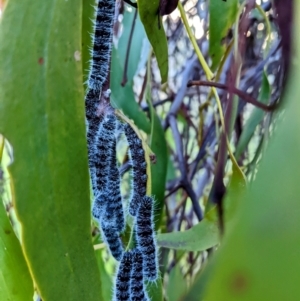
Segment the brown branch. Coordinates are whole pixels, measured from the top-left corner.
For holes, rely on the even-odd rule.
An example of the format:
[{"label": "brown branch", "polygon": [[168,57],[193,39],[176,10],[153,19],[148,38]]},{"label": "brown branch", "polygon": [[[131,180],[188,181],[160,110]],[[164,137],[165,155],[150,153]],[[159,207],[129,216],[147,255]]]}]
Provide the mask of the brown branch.
[{"label": "brown branch", "polygon": [[225,168],[227,160],[227,147],[226,142],[227,136],[230,140],[232,129],[236,119],[235,112],[235,103],[233,99],[234,89],[237,77],[239,76],[238,71],[242,63],[242,57],[244,56],[245,48],[245,39],[249,24],[249,16],[251,11],[255,6],[255,0],[247,0],[244,12],[242,14],[238,27],[238,48],[232,59],[231,67],[227,79],[229,96],[227,100],[226,111],[225,109],[224,118],[225,128],[221,135],[219,146],[217,164],[215,170],[215,175],[209,196],[209,200],[217,206],[218,217],[221,235],[224,233],[224,225],[223,204],[224,196],[226,192],[226,188],[224,184],[224,180]]},{"label": "brown branch", "polygon": [[171,128],[175,143],[177,152],[178,162],[179,167],[181,174],[181,179],[180,181],[182,185],[182,187],[190,198],[192,202],[193,208],[194,211],[199,221],[203,220],[203,214],[199,204],[198,201],[197,197],[189,180],[187,171],[186,164],[183,152],[183,145],[181,137],[177,126],[177,122],[175,116],[170,114],[169,119],[169,124]]},{"label": "brown branch", "polygon": [[[269,112],[273,111],[277,108],[277,104],[267,105],[258,101],[250,95],[243,91],[238,89],[235,87],[230,87],[231,92],[235,94],[246,102],[251,104],[267,112]],[[189,87],[196,85],[197,86],[205,86],[214,87],[228,91],[229,91],[229,89],[228,85],[213,82],[205,81],[191,81],[186,85]]]}]

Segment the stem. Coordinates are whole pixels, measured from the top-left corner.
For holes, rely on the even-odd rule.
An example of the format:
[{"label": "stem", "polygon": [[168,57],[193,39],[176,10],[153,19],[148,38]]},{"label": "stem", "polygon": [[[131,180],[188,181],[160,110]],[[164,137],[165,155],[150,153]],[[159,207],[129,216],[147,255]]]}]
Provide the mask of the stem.
[{"label": "stem", "polygon": [[[180,1],[179,0],[178,7],[179,11],[190,40],[193,46],[201,65],[203,69],[208,80],[211,80],[213,77],[213,73],[210,69],[204,58],[204,57],[198,45],[189,25],[187,19],[185,12],[182,5]],[[246,178],[245,177],[242,171],[238,165],[231,150],[231,148],[227,137],[225,125],[223,112],[220,99],[217,92],[216,88],[213,87],[212,90],[216,100],[220,116],[220,119],[224,134],[225,136],[226,134],[226,141],[228,152],[233,164],[237,166],[235,167],[240,171],[244,178]]]},{"label": "stem", "polygon": [[137,15],[137,11],[136,9],[134,15],[130,32],[130,34],[127,47],[126,54],[124,70],[123,74],[123,78],[121,84],[124,87],[126,84],[128,79],[127,76],[128,65],[130,52],[132,41],[133,34],[135,26]]},{"label": "stem", "polygon": [[[273,111],[276,107],[277,105],[275,104],[271,105],[267,105],[257,100],[250,95],[243,91],[238,89],[235,87],[231,87],[232,92],[241,98],[246,102],[251,104],[267,112]],[[198,80],[200,81],[191,81],[188,83],[188,87],[190,87],[194,85],[201,86],[205,86],[214,87],[228,91],[229,89],[228,85],[223,84],[214,82],[204,81]]]},{"label": "stem", "polygon": [[[218,108],[220,115],[220,119],[223,130],[224,136],[226,140],[226,144],[228,152],[229,155],[233,165],[234,165],[237,170],[241,175],[244,179],[246,182],[246,177],[238,164],[231,150],[230,143],[227,134],[225,122],[222,108],[221,103],[221,102],[217,93],[216,92],[215,96]],[[216,90],[215,88],[212,89]]]},{"label": "stem", "polygon": [[213,73],[206,62],[204,57],[201,51],[198,46],[197,42],[194,36],[188,23],[188,21],[183,7],[180,1],[178,3],[178,8],[180,12],[181,17],[190,40],[192,44],[197,55],[201,65],[205,73],[208,80],[210,80],[212,79],[214,75]]}]

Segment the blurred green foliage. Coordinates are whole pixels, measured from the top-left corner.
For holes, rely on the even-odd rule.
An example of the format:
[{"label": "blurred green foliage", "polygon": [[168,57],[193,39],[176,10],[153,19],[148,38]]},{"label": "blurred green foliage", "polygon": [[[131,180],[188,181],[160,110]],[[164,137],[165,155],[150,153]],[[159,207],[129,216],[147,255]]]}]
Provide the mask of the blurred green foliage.
[{"label": "blurred green foliage", "polygon": [[[9,221],[4,206],[0,206],[0,300],[32,300],[34,284],[43,301],[70,300],[111,300],[115,262],[109,259],[100,241],[91,239],[90,194],[86,148],[83,96],[90,55],[93,8],[94,1],[69,1],[47,2],[10,0],[1,18],[0,33],[0,131],[13,146],[15,163],[9,168],[14,195],[13,204],[22,228],[20,244]],[[299,163],[300,141],[298,137],[300,107],[295,98],[299,91],[297,80],[300,75],[299,65],[294,64],[281,112],[285,111],[284,119],[277,114],[277,128],[265,153],[255,181],[245,189],[245,182],[233,168],[225,200],[226,236],[220,239],[216,209],[212,208],[199,223],[184,231],[166,233],[164,205],[166,180],[175,179],[176,169],[170,155],[175,142],[161,124],[163,113],[154,108],[151,97],[151,81],[146,82],[146,97],[149,113],[143,112],[137,100],[133,82],[141,61],[148,62],[150,49],[141,43],[147,36],[155,55],[162,83],[168,80],[168,56],[167,39],[161,20],[157,15],[158,1],[139,0],[138,16],[132,38],[131,51],[127,49],[134,12],[124,11],[122,34],[112,51],[111,79],[112,105],[121,110],[148,136],[149,146],[156,155],[157,163],[151,166],[152,193],[156,200],[156,215],[157,243],[167,255],[174,254],[174,268],[164,272],[160,280],[147,286],[152,301],[163,301],[164,297],[170,301],[225,300],[296,300],[300,294],[298,282],[300,266],[298,258],[300,241],[298,230],[300,226],[299,184],[300,172]],[[239,0],[210,0],[209,49],[213,71],[218,68],[224,55],[229,30],[238,19]],[[197,256],[198,252],[219,248],[197,272],[189,283],[178,263],[184,255]],[[236,149],[236,156],[240,158],[263,118],[263,112],[254,108],[247,122]],[[259,100],[266,104],[271,92],[268,80],[264,74]],[[300,5],[294,10],[298,12],[294,28],[299,28]],[[300,40],[296,40],[295,47],[299,55]],[[181,111],[182,127],[187,124]],[[124,65],[129,52],[127,71]],[[127,82],[120,86],[127,73]],[[93,244],[99,247],[93,250]]]}]

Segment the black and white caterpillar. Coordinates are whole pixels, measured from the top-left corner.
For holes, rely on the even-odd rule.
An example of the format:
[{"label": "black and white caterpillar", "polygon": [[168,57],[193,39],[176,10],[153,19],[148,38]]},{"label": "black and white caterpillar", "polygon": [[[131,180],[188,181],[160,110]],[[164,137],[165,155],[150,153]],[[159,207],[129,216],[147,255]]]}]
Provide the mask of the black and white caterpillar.
[{"label": "black and white caterpillar", "polygon": [[124,252],[118,269],[116,278],[115,283],[115,288],[113,301],[130,301],[130,281],[132,270],[132,254],[129,250],[129,252]]},{"label": "black and white caterpillar", "polygon": [[143,270],[143,260],[142,253],[137,248],[132,251],[132,269],[130,283],[131,301],[149,301],[149,298],[146,291],[144,283]]},{"label": "black and white caterpillar", "polygon": [[92,59],[91,66],[89,74],[88,83],[88,88],[100,93],[103,85],[107,77],[109,69],[111,49],[113,29],[113,25],[115,10],[115,0],[98,0],[98,3],[96,11],[96,19],[94,29],[93,48],[91,53]]},{"label": "black and white caterpillar", "polygon": [[136,216],[137,211],[142,198],[146,195],[147,181],[147,164],[145,158],[145,152],[143,148],[142,142],[130,125],[126,124],[124,127],[124,131],[129,147],[129,152],[132,165],[132,185],[133,189],[131,199],[129,205],[129,212],[132,216]]},{"label": "black and white caterpillar", "polygon": [[120,261],[124,252],[122,242],[119,236],[119,232],[117,230],[113,225],[109,223],[105,223],[105,221],[101,221],[100,224],[100,229],[102,238],[104,242],[106,242],[113,257],[118,261]]},{"label": "black and white caterpillar", "polygon": [[94,143],[91,147],[92,149],[90,150],[89,159],[91,167],[90,171],[93,189],[95,197],[100,194],[104,194],[107,193],[110,169],[111,162],[113,158],[113,147],[115,140],[115,135],[117,127],[117,121],[116,117],[113,113],[109,113],[104,117],[96,134],[96,138]]},{"label": "black and white caterpillar", "polygon": [[[92,156],[93,146],[97,135],[96,134],[99,128],[101,120],[98,115],[97,112],[98,107],[103,84],[108,76],[110,62],[111,48],[113,29],[113,25],[115,9],[115,0],[98,0],[98,4],[95,13],[95,17],[93,43],[93,47],[91,51],[91,57],[92,57],[90,70],[87,83],[88,89],[85,99],[85,104],[87,127],[87,131],[88,151],[89,157]],[[89,161],[89,165],[90,171],[93,167],[92,162]],[[109,95],[105,96],[109,98]]]},{"label": "black and white caterpillar", "polygon": [[125,228],[125,222],[124,211],[122,201],[122,197],[120,187],[121,187],[120,178],[116,155],[116,136],[112,146],[112,154],[109,162],[107,162],[109,165],[109,170],[107,192],[107,204],[105,212],[103,217],[105,221],[110,222],[116,228],[118,232],[123,232]]},{"label": "black and white caterpillar", "polygon": [[90,161],[92,162],[92,167],[91,171],[92,181],[95,199],[93,205],[92,213],[95,219],[103,220],[106,223],[114,225],[118,232],[122,232],[125,226],[124,213],[120,188],[120,178],[116,155],[117,132],[119,128],[119,122],[113,113],[105,116],[103,121],[97,134],[97,138],[95,148],[91,153]]},{"label": "black and white caterpillar", "polygon": [[[87,125],[87,134],[88,150],[88,154],[89,158],[92,156],[93,147],[95,140],[97,131],[98,131],[100,124],[101,120],[97,115],[97,107],[99,104],[99,99],[100,93],[93,90],[89,90],[86,95],[85,100],[86,117]],[[92,165],[89,159],[89,166],[91,170]]]},{"label": "black and white caterpillar", "polygon": [[153,211],[153,204],[154,202],[152,198],[148,196],[144,196],[141,200],[140,206],[138,208],[136,218],[136,237],[138,248],[142,254],[143,260],[143,271],[144,279],[151,281],[155,281],[158,277],[158,269],[157,250],[155,238],[154,234]]},{"label": "black and white caterpillar", "polygon": [[119,121],[113,113],[110,113],[105,116],[97,133],[97,137],[91,157],[89,158],[92,163],[91,175],[95,199],[92,206],[92,216],[98,221],[102,235],[103,240],[107,243],[111,253],[116,260],[120,260],[123,252],[123,248],[119,233],[124,230],[125,226],[124,213],[120,188],[120,179],[116,156],[116,136]]}]

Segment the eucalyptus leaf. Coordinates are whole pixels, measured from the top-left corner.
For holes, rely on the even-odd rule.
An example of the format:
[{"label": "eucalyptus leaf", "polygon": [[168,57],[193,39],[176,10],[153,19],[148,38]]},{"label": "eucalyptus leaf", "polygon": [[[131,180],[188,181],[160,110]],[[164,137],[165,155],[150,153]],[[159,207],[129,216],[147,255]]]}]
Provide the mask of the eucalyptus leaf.
[{"label": "eucalyptus leaf", "polygon": [[[265,113],[265,112],[258,108],[254,108],[245,125],[241,135],[238,142],[235,155],[237,160],[238,160],[243,152],[247,147],[249,144],[250,140],[254,134],[256,128],[262,121],[264,117]],[[270,98],[271,90],[266,73],[264,71],[263,73],[263,77],[259,99],[262,103],[266,104]]]},{"label": "eucalyptus leaf", "polygon": [[225,1],[219,0],[209,0],[209,12],[210,16],[209,21],[209,53],[212,59],[212,70],[216,69],[222,58],[225,52],[226,39],[230,28],[236,20],[237,15],[238,11],[238,0],[229,0]]},{"label": "eucalyptus leaf", "polygon": [[[239,210],[236,225],[228,234],[214,260],[214,269],[209,280],[205,295],[203,300],[233,300],[297,300],[300,294],[299,279],[300,263],[299,259],[300,241],[299,231],[300,225],[300,205],[299,201],[300,189],[299,183],[300,173],[300,140],[299,135],[300,121],[299,117],[300,105],[294,95],[299,95],[300,91],[298,80],[300,73],[299,65],[295,64],[289,78],[289,84],[283,100],[284,104],[284,117],[277,121],[277,127],[263,158],[255,180],[247,191]],[[296,24],[294,28],[300,27],[300,6],[298,2],[295,7]],[[299,36],[295,35],[297,54],[299,59],[300,40]]]},{"label": "eucalyptus leaf", "polygon": [[186,293],[187,287],[187,283],[183,276],[179,265],[177,264],[171,271],[169,275],[169,279],[167,288],[166,289],[168,297],[168,301],[177,301],[181,300],[183,295]]},{"label": "eucalyptus leaf", "polygon": [[[127,80],[132,81],[135,74],[136,74],[139,63],[141,56],[143,43],[142,42],[146,36],[145,31],[138,15],[137,14],[136,21],[134,18],[135,12],[125,9],[122,23],[123,25],[123,31],[121,36],[118,42],[118,53],[120,60],[123,64],[125,66],[126,57],[128,52],[128,59]],[[131,43],[130,45],[130,34],[132,29],[132,25],[134,24],[132,36]]]},{"label": "eucalyptus leaf", "polygon": [[1,191],[0,192],[0,267],[1,265],[0,274],[0,300],[15,301],[27,301],[33,299],[33,283],[24,257],[21,248],[20,244],[15,234],[9,220],[2,202]]},{"label": "eucalyptus leaf", "polygon": [[1,17],[0,38],[0,132],[8,139],[14,150],[14,162],[10,168],[14,188],[16,213],[22,227],[22,247],[32,276],[38,291],[44,301],[70,300],[87,301],[103,300],[101,294],[101,281],[91,240],[90,218],[89,180],[86,145],[86,138],[82,81],[82,65],[79,54],[81,50],[81,33],[82,1],[47,1],[42,3],[36,0],[9,0]]},{"label": "eucalyptus leaf", "polygon": [[96,8],[95,5],[95,0],[84,0],[86,1],[82,1],[82,58],[83,78],[83,82],[86,83],[88,79],[89,70],[90,66],[91,55],[92,45],[94,30],[93,22]]},{"label": "eucalyptus leaf", "polygon": [[112,53],[111,78],[110,86],[112,91],[111,98],[112,106],[123,111],[126,116],[133,120],[137,127],[149,134],[151,129],[150,123],[146,116],[142,111],[139,106],[135,99],[132,86],[133,82],[129,80],[123,88],[121,85],[124,68],[120,60],[119,54],[117,49],[113,48]]},{"label": "eucalyptus leaf", "polygon": [[159,4],[159,0],[147,1],[149,0],[138,0],[138,8],[140,17],[145,29],[148,38],[153,48],[154,53],[156,57],[159,69],[160,69],[161,79],[162,83],[167,82],[168,76],[168,51],[167,40],[165,32],[163,26],[161,22],[161,18],[158,14]]},{"label": "eucalyptus leaf", "polygon": [[194,251],[203,251],[215,246],[220,242],[219,232],[216,215],[215,209],[213,209],[207,213],[203,220],[196,225],[189,229],[185,231],[181,231],[169,233],[163,233],[157,235],[157,242],[158,246],[177,250]]}]

